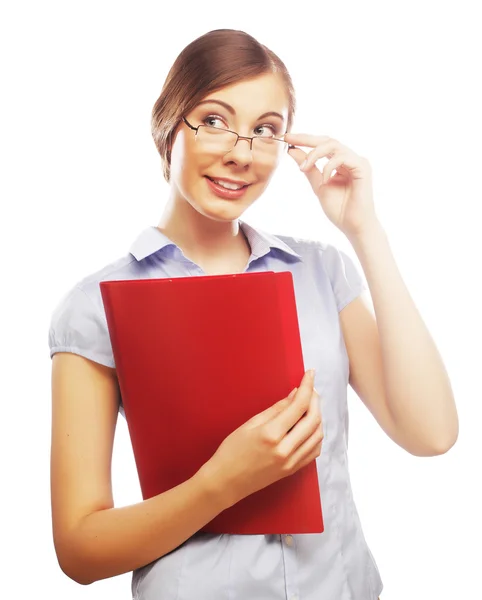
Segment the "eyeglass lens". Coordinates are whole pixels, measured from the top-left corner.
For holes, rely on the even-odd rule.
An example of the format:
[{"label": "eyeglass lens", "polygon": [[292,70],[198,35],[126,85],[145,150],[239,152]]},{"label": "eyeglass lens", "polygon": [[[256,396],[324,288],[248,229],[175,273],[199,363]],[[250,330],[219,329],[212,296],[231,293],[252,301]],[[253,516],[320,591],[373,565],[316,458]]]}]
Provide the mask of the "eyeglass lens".
[{"label": "eyeglass lens", "polygon": [[[229,131],[216,127],[201,125],[198,129],[196,139],[200,143],[209,151],[220,153],[226,153],[233,149],[238,138],[234,132]],[[275,158],[287,143],[270,137],[257,136],[253,138],[252,143],[253,152]],[[242,139],[241,143],[248,143],[250,142]]]}]

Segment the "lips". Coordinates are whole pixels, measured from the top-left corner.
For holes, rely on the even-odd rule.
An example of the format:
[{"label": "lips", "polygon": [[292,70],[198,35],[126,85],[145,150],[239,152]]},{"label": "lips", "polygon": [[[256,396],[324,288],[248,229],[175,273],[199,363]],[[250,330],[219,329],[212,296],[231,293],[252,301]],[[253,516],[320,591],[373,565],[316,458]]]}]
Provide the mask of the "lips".
[{"label": "lips", "polygon": [[215,183],[209,176],[203,176],[206,178],[208,187],[213,194],[225,200],[236,200],[241,198],[247,193],[247,189],[251,185],[245,185],[235,190],[229,189],[224,187],[219,184]]},{"label": "lips", "polygon": [[[216,180],[214,179],[208,176],[205,177],[211,181],[213,182]],[[239,189],[242,189],[252,184],[245,184]],[[221,183],[225,181],[223,178],[218,178],[217,181],[220,181]],[[241,185],[234,182],[227,181],[227,183],[235,183],[235,185]]]}]

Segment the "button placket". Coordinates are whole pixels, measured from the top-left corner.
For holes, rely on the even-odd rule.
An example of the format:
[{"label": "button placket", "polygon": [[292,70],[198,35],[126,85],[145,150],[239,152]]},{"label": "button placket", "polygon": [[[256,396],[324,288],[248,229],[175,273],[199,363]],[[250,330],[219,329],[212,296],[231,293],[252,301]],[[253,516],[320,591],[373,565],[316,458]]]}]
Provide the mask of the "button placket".
[{"label": "button placket", "polygon": [[298,568],[296,560],[296,540],[292,534],[286,534],[281,536],[282,547],[285,569],[285,583],[287,600],[300,600],[298,585],[299,580],[298,575]]}]

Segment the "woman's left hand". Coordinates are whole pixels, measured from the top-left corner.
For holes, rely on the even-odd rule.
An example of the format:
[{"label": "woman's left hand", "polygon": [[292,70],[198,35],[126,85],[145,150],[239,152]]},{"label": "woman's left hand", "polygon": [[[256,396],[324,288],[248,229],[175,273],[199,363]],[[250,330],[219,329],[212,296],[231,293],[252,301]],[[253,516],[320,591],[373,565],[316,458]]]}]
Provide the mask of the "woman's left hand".
[{"label": "woman's left hand", "polygon": [[[373,199],[371,168],[369,161],[334,139],[327,136],[318,136],[306,134],[287,133],[283,136],[285,141],[294,146],[312,147],[314,149],[307,153],[297,147],[291,148],[287,151],[300,167],[306,158],[306,166],[302,169],[311,185],[327,217],[337,227],[349,238],[358,236],[370,227],[377,219]],[[326,156],[328,160],[321,173],[316,166],[316,161]],[[337,174],[330,175],[335,168]]]}]

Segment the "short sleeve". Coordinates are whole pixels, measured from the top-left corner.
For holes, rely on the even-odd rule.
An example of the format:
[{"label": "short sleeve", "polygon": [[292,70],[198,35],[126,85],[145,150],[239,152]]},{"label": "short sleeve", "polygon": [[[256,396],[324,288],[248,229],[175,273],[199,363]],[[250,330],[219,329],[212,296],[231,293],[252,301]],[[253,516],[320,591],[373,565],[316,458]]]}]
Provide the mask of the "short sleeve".
[{"label": "short sleeve", "polygon": [[52,314],[48,337],[51,357],[58,352],[69,352],[78,354],[103,365],[110,367],[115,367],[111,343],[106,320],[90,297],[79,286],[75,286],[62,299]]},{"label": "short sleeve", "polygon": [[323,260],[335,297],[338,313],[348,304],[357,297],[364,291],[369,290],[362,276],[361,271],[355,264],[353,260],[348,254],[332,245],[327,244],[323,252]]}]

